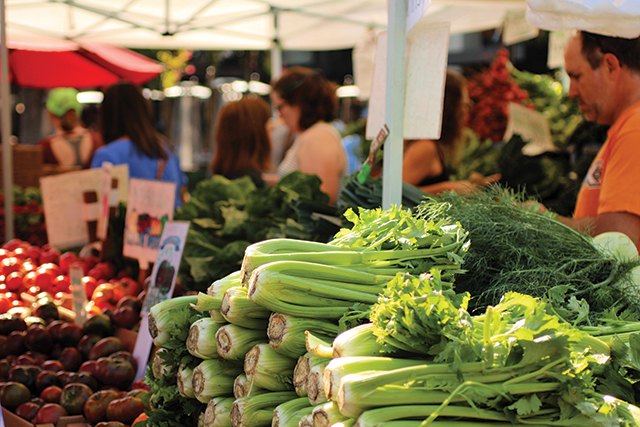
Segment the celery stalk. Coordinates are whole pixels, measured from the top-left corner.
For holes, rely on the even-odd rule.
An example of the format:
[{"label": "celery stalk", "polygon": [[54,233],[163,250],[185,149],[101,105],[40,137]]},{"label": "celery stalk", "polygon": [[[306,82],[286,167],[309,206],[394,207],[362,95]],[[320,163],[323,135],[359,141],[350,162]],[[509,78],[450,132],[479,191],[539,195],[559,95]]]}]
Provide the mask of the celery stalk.
[{"label": "celery stalk", "polygon": [[234,360],[242,360],[250,349],[258,344],[266,342],[268,338],[265,330],[250,329],[232,324],[226,324],[219,328],[216,334],[215,339],[219,355],[225,359]]},{"label": "celery stalk", "polygon": [[214,321],[214,320],[210,318],[205,318],[199,319],[191,325],[186,343],[186,346],[189,353],[195,357],[203,359],[209,359],[218,357],[217,347],[215,337],[218,330],[223,325]]},{"label": "celery stalk", "polygon": [[349,307],[329,306],[317,307],[288,303],[281,300],[272,292],[262,287],[253,286],[249,288],[249,298],[256,303],[268,308],[272,311],[297,317],[303,317],[323,319],[338,319],[349,311]]},{"label": "celery stalk", "polygon": [[193,369],[185,365],[181,365],[178,370],[177,377],[177,386],[179,394],[184,397],[189,398],[194,398],[195,396],[192,385]]},{"label": "celery stalk", "polygon": [[332,343],[325,341],[319,337],[315,336],[310,331],[305,331],[306,343],[306,347],[307,351],[315,356],[330,359],[333,355],[333,350]]},{"label": "celery stalk", "polygon": [[303,415],[300,419],[299,423],[299,427],[313,427],[313,418],[312,414],[308,414],[310,415]]},{"label": "celery stalk", "polygon": [[192,381],[192,387],[195,398],[201,402],[207,403],[214,397],[229,395],[233,393],[234,380],[242,371],[242,366],[236,362],[232,361],[226,361],[219,359],[208,359],[203,361],[193,370]]},{"label": "celery stalk", "polygon": [[310,368],[310,370],[307,381],[307,393],[310,403],[315,406],[323,403],[327,401],[327,398],[324,390],[323,375],[324,369],[329,360],[324,363],[319,363]]},{"label": "celery stalk", "polygon": [[235,400],[231,410],[231,419],[234,426],[255,427],[268,426],[272,424],[273,412],[276,407],[281,404],[297,397],[293,391],[281,391],[279,392],[271,392],[248,397],[242,397]]},{"label": "celery stalk", "polygon": [[171,330],[175,328],[188,330],[190,324],[182,323],[187,320],[185,316],[176,316],[175,313],[180,312],[184,310],[197,302],[197,295],[190,295],[167,299],[151,307],[148,319],[149,325],[149,331],[154,343],[157,347],[161,347],[168,342],[171,335]]},{"label": "celery stalk", "polygon": [[233,393],[235,398],[237,398],[264,393],[269,391],[251,383],[244,373],[239,374],[234,381],[233,388]]},{"label": "celery stalk", "polygon": [[[240,286],[242,283],[240,279],[240,270],[235,272],[231,273],[224,277],[213,282],[206,291],[208,295],[214,298],[219,298],[221,301],[227,289],[236,286]],[[220,323],[225,323],[226,319],[222,315],[219,309],[213,309],[209,311],[211,318]]]},{"label": "celery stalk", "polygon": [[250,329],[266,329],[267,325],[267,320],[272,312],[248,299],[247,293],[247,289],[240,286],[235,286],[226,290],[222,299],[220,310],[223,317],[230,323]]},{"label": "celery stalk", "polygon": [[312,366],[319,364],[326,365],[331,359],[314,355],[310,353],[306,353],[298,359],[293,375],[293,381],[294,389],[299,396],[307,397],[307,381]]},{"label": "celery stalk", "polygon": [[196,310],[201,311],[220,310],[221,298],[211,296],[200,291],[197,295],[197,300],[196,304],[192,304],[192,307]]},{"label": "celery stalk", "polygon": [[375,326],[373,323],[366,323],[347,330],[339,334],[333,342],[333,358],[352,356],[379,356],[385,354],[385,350],[386,346],[382,343],[378,342],[377,338],[374,334]]},{"label": "celery stalk", "polygon": [[338,325],[332,322],[320,319],[299,318],[279,313],[274,313],[270,316],[267,332],[270,346],[280,353],[290,357],[297,358],[306,353],[306,346],[305,331],[309,331],[315,334],[319,334],[332,340],[338,333],[339,329]]},{"label": "celery stalk", "polygon": [[[273,416],[272,427],[282,427],[295,420],[295,425],[297,426],[300,418],[304,415],[310,414],[313,408],[306,397],[298,397],[285,402],[276,407],[273,412]],[[303,415],[300,411],[305,409],[309,412]],[[297,417],[296,419],[296,414],[301,414]]]},{"label": "celery stalk", "polygon": [[[363,412],[357,419],[357,427],[373,427],[386,422],[413,418],[422,420],[428,417],[433,413],[440,410],[440,417],[470,418],[480,420],[509,422],[508,417],[502,412],[486,410],[459,405],[450,405],[441,409],[440,405],[402,405],[398,406],[390,406],[372,409]],[[438,419],[438,421],[446,421],[444,420]]]},{"label": "celery stalk", "polygon": [[280,354],[274,350],[267,344],[258,344],[251,349],[247,354],[244,361],[244,371],[249,381],[263,388],[273,391],[278,391],[293,390],[292,380],[293,372],[297,360]]},{"label": "celery stalk", "polygon": [[215,397],[208,402],[204,414],[204,427],[232,427],[230,416],[232,405],[235,399],[233,397],[223,396]]},{"label": "celery stalk", "polygon": [[314,427],[328,427],[336,423],[343,422],[349,418],[340,413],[337,403],[332,401],[330,401],[321,405],[314,407],[312,414]]}]

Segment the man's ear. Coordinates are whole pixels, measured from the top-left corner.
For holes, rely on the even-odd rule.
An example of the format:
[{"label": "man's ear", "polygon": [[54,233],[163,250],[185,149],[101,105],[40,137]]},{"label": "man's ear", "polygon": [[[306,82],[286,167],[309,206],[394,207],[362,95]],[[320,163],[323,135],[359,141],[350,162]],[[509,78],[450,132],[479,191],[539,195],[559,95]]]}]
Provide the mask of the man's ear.
[{"label": "man's ear", "polygon": [[617,78],[621,69],[621,65],[619,60],[614,54],[610,53],[605,53],[603,57],[603,64],[605,68],[608,72],[613,78]]}]

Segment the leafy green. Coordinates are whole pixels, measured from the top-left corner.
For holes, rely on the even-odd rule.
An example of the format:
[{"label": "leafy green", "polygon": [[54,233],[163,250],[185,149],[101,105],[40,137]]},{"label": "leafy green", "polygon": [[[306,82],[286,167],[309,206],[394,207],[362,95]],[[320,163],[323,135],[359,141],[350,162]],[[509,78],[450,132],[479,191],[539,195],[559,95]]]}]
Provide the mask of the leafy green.
[{"label": "leafy green", "polygon": [[293,172],[282,178],[276,186],[258,189],[249,177],[243,177],[232,181],[220,175],[199,182],[191,195],[191,199],[175,212],[174,219],[190,221],[191,225],[187,236],[182,263],[179,269],[179,276],[183,287],[187,290],[205,292],[211,283],[239,269],[245,249],[250,243],[272,238],[285,237],[313,240],[322,237],[298,224],[298,213],[294,206],[297,199],[308,199],[320,204],[329,202],[329,196],[320,191],[320,181],[317,176]]}]

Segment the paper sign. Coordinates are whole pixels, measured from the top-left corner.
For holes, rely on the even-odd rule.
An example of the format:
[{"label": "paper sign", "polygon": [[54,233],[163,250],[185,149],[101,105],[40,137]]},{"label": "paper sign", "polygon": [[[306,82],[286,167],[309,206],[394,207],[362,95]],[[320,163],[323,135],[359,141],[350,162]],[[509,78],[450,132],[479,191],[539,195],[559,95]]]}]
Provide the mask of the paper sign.
[{"label": "paper sign", "polygon": [[410,31],[414,26],[424,15],[426,11],[430,5],[430,0],[408,0],[407,5],[407,13],[406,32]]},{"label": "paper sign", "polygon": [[163,230],[157,257],[152,270],[150,284],[147,292],[142,310],[143,313],[148,313],[151,307],[162,301],[171,298],[175,284],[176,279],[190,223],[187,221],[168,221],[165,225]]},{"label": "paper sign", "polygon": [[175,201],[176,183],[132,178],[129,183],[129,196],[125,223],[123,255],[129,257],[150,262],[154,262],[158,254],[163,226],[168,221],[172,219]]},{"label": "paper sign", "polygon": [[522,151],[525,155],[534,156],[547,151],[554,151],[555,147],[552,142],[550,131],[547,120],[541,113],[518,104],[514,103],[509,103],[509,117],[504,137],[505,142],[509,140],[514,134],[520,135],[527,143]]},{"label": "paper sign", "polygon": [[104,241],[107,237],[107,233],[109,218],[109,207],[110,203],[112,174],[113,165],[107,161],[102,164],[102,176],[100,202],[100,207],[97,225],[97,229],[96,234],[98,239]]},{"label": "paper sign", "polygon": [[512,11],[508,11],[505,20],[502,36],[502,41],[504,45],[508,46],[538,37],[539,32],[538,28],[528,23],[526,19],[526,14],[525,10],[514,10]]},{"label": "paper sign", "polygon": [[549,33],[549,43],[547,65],[549,69],[559,68],[564,66],[564,52],[567,44],[573,33],[569,31],[554,31]]},{"label": "paper sign", "polygon": [[81,325],[83,324],[86,319],[86,313],[85,306],[87,301],[85,289],[82,279],[84,275],[82,267],[78,265],[72,265],[69,269],[69,276],[71,284],[71,288],[73,299],[73,310],[75,314],[75,323]]},{"label": "paper sign", "polygon": [[133,354],[138,363],[138,368],[135,379],[143,378],[153,343],[152,337],[149,332],[148,323],[149,310],[158,303],[171,298],[175,287],[175,283],[190,222],[184,221],[168,221],[164,226],[157,258],[152,271],[150,283],[141,312],[142,317],[137,340]]},{"label": "paper sign", "polygon": [[[447,64],[450,23],[419,23],[407,35],[406,58],[407,56],[405,96],[404,139],[436,139],[440,137],[444,91],[444,85]],[[373,82],[366,129],[366,139],[373,139],[385,123],[387,33],[383,32],[378,37]]]},{"label": "paper sign", "polygon": [[[102,175],[101,169],[90,169],[85,170],[49,176],[40,178],[40,186],[42,194],[48,241],[50,245],[59,249],[66,249],[85,245],[88,241],[88,228],[84,216],[83,192],[94,191],[100,196],[101,191]],[[126,197],[121,201],[126,201],[128,174],[128,165],[120,165],[113,167],[112,174],[119,179],[118,183],[119,195]]]}]

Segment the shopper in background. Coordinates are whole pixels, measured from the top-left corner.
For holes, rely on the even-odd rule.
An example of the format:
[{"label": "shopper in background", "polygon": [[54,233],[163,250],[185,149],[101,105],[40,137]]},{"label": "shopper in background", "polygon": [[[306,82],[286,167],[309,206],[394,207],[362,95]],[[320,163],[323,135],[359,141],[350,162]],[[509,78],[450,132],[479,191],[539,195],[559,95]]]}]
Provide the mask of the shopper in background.
[{"label": "shopper in background", "polygon": [[237,101],[232,101],[223,105],[218,114],[215,131],[215,152],[210,165],[212,173],[222,175],[230,179],[235,179],[248,174],[258,188],[264,187],[265,183],[262,177],[262,173],[272,171],[271,152],[271,146],[267,128],[267,124],[271,116],[271,111],[267,102],[257,97],[244,97]]},{"label": "shopper in background", "polygon": [[127,82],[120,82],[109,87],[105,92],[100,111],[100,126],[105,145],[96,151],[91,164],[92,168],[101,167],[104,161],[116,165],[129,164],[129,177],[151,180],[160,180],[176,183],[176,190],[175,207],[181,206],[186,194],[186,188],[187,180],[185,174],[181,171],[178,158],[173,154],[171,143],[154,128],[149,106],[139,87]]},{"label": "shopper in background", "polygon": [[588,232],[593,236],[610,231],[623,232],[640,248],[640,192],[638,186],[640,177],[640,38],[627,39],[582,32],[577,32],[569,41],[565,50],[565,68],[570,80],[569,96],[576,99],[587,120],[611,126],[608,131],[608,138],[600,149],[583,181],[572,218],[557,216],[558,220],[574,229]]},{"label": "shopper in background", "polygon": [[83,127],[80,118],[83,109],[81,104],[77,99],[78,91],[72,88],[57,88],[50,91],[47,99],[46,108],[49,119],[56,133],[42,139],[37,143],[43,148],[43,160],[45,164],[55,164],[66,167],[88,168],[95,150],[101,145],[101,139],[97,134]]},{"label": "shopper in background", "polygon": [[447,70],[445,83],[441,135],[438,140],[409,140],[405,141],[403,156],[403,168],[402,177],[403,181],[418,187],[428,193],[436,195],[442,192],[451,190],[463,192],[471,191],[478,186],[485,186],[499,179],[499,175],[485,177],[477,173],[471,175],[470,180],[462,181],[450,181],[449,178],[455,168],[456,160],[462,149],[461,138],[468,119],[468,114],[470,99],[467,89],[467,80],[461,75],[451,70]]},{"label": "shopper in background", "polygon": [[287,151],[284,158],[277,168],[277,177],[281,177],[291,172],[298,170],[307,174],[316,174],[321,180],[321,190],[329,195],[331,204],[335,204],[347,170],[347,158],[338,131],[329,123],[334,119],[337,105],[336,87],[319,72],[305,67],[293,67],[284,71],[281,77],[272,84],[271,100],[274,107],[291,132],[297,135],[292,145]]}]

